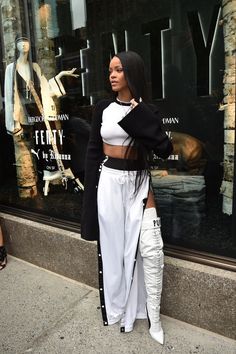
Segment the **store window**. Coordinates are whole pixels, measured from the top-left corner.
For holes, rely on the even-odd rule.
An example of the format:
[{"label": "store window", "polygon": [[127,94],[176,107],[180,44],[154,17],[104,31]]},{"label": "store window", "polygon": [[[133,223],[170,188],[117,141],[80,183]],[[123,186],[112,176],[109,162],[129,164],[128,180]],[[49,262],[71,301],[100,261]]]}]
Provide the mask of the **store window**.
[{"label": "store window", "polygon": [[[235,200],[233,200],[234,167],[234,138],[235,124],[233,110],[234,102],[228,100],[233,91],[233,80],[228,80],[225,74],[232,63],[230,44],[233,33],[230,24],[230,15],[224,20],[225,1],[209,0],[123,0],[119,1],[91,0],[48,0],[42,1],[14,0],[1,2],[1,15],[0,82],[1,86],[0,195],[0,205],[27,211],[79,225],[82,205],[84,162],[94,104],[100,99],[110,95],[108,80],[108,62],[117,51],[128,50],[137,51],[145,61],[150,92],[152,102],[158,106],[163,124],[174,145],[174,152],[166,162],[153,155],[150,161],[155,195],[162,219],[163,238],[166,244],[236,258],[235,223],[236,218]],[[25,62],[29,63],[29,72],[24,71]]]}]

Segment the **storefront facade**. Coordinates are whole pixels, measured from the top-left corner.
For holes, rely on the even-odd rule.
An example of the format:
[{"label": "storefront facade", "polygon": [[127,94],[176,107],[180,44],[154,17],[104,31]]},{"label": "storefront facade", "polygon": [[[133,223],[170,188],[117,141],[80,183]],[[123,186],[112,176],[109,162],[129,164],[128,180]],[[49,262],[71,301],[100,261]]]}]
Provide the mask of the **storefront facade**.
[{"label": "storefront facade", "polygon": [[[89,135],[93,107],[98,100],[111,94],[108,82],[108,64],[111,57],[119,51],[128,50],[136,51],[143,57],[146,67],[151,101],[158,106],[164,127],[173,142],[174,152],[166,162],[153,155],[150,161],[155,195],[162,219],[162,229],[166,255],[231,271],[236,271],[236,220],[235,137],[235,70],[234,49],[235,27],[233,19],[236,11],[235,0],[148,0],[47,0],[43,1],[17,0],[1,0],[0,5],[0,35],[1,39],[0,56],[1,113],[0,126],[0,211],[8,221],[10,215],[78,233],[80,228],[85,153]],[[19,65],[20,50],[15,40],[17,35],[26,37],[31,42],[27,58],[32,68],[31,79],[37,92],[35,97],[27,84],[20,90],[16,72]],[[62,72],[74,69],[79,78],[64,75],[59,84],[59,95],[54,89],[52,101],[47,100],[47,93],[52,91],[50,80]],[[13,116],[18,117],[17,113],[27,99],[36,109],[25,113],[27,118],[23,123],[20,119],[8,115],[6,105],[12,105]],[[16,137],[9,133],[9,121],[16,125],[17,119],[24,130]],[[35,62],[43,77],[43,83],[38,79]],[[10,64],[14,68],[11,78],[6,73]],[[42,108],[36,102],[38,97]],[[16,100],[15,90],[19,92]],[[10,95],[10,102],[5,96]]]}]

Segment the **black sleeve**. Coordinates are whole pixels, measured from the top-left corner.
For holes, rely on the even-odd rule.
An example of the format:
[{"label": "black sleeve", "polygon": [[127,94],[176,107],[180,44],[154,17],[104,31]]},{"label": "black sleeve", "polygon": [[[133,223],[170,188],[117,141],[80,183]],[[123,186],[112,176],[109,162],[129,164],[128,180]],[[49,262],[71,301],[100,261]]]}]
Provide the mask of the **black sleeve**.
[{"label": "black sleeve", "polygon": [[162,158],[166,158],[172,153],[173,147],[171,142],[167,135],[163,129],[161,120],[159,116],[157,108],[151,104],[150,106],[142,102],[141,102],[128,114],[119,122],[119,125],[132,137],[143,144],[148,150],[153,150],[155,154]]},{"label": "black sleeve", "polygon": [[83,205],[81,221],[81,237],[88,240],[96,240],[98,233],[97,208],[97,194],[98,174],[99,166],[103,158],[103,146],[102,139],[100,133],[102,114],[104,105],[103,100],[96,105],[93,115],[91,127],[90,136],[88,144],[85,165],[85,177],[84,186]]}]

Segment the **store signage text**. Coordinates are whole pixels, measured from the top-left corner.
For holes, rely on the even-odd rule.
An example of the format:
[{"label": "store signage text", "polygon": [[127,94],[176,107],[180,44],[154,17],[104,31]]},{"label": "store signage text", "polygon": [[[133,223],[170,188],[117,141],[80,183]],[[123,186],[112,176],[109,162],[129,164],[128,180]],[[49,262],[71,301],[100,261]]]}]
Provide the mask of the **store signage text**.
[{"label": "store signage text", "polygon": [[[51,142],[50,131],[46,130],[35,130],[34,135],[35,133],[35,144],[38,145],[51,145]],[[51,130],[53,141],[53,143],[56,144],[57,142],[57,137],[59,137],[59,144],[62,145],[63,145],[63,130],[59,130],[53,129]]]},{"label": "store signage text", "polygon": [[[190,30],[188,32],[192,38],[187,39],[193,44],[196,57],[196,79],[197,95],[207,95],[211,94],[212,79],[211,74],[211,64],[212,60],[211,56],[214,48],[216,36],[220,18],[221,9],[217,4],[214,8],[211,18],[209,21],[210,25],[207,32],[203,26],[202,21],[199,11],[192,11],[187,13],[187,22]],[[142,24],[141,29],[142,34],[149,37],[150,45],[150,57],[152,81],[152,92],[154,98],[165,98],[165,67],[166,53],[171,52],[171,50],[167,50],[167,46],[169,42],[165,43],[165,32],[170,31],[175,31],[175,28],[173,27],[171,18],[166,17]],[[120,51],[130,49],[132,42],[132,38],[128,31],[121,31],[117,32],[106,32],[101,35],[103,63],[105,67],[109,61],[111,56]]]}]

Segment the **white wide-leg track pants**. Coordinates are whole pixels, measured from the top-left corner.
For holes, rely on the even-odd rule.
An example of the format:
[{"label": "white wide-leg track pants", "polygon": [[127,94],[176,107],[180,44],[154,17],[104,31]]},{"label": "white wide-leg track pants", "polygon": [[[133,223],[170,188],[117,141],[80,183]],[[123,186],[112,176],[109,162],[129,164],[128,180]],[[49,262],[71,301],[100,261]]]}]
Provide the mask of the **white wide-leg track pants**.
[{"label": "white wide-leg track pants", "polygon": [[100,236],[100,245],[102,261],[102,269],[99,270],[103,278],[104,304],[107,322],[103,324],[113,324],[121,320],[121,326],[125,332],[132,331],[135,318],[146,318],[146,294],[141,256],[137,250],[142,221],[144,204],[143,201],[148,196],[149,184],[149,176],[145,177],[136,195],[134,192],[135,188],[135,183],[136,171],[127,171],[112,169],[105,166],[102,166],[99,182],[97,199]]}]

